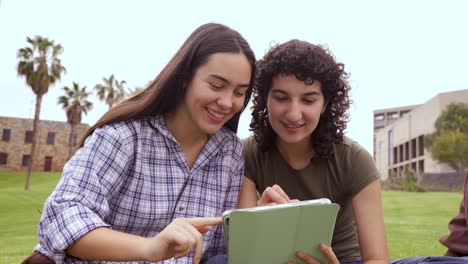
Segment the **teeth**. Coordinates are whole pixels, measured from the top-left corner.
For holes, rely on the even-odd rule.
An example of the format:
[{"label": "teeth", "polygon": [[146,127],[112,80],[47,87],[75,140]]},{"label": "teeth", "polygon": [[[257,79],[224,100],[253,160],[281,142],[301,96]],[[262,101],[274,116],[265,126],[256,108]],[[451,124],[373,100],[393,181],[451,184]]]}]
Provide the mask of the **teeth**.
[{"label": "teeth", "polygon": [[208,109],[207,110],[209,113],[217,118],[222,118],[226,115],[223,114],[220,114],[212,111]]}]

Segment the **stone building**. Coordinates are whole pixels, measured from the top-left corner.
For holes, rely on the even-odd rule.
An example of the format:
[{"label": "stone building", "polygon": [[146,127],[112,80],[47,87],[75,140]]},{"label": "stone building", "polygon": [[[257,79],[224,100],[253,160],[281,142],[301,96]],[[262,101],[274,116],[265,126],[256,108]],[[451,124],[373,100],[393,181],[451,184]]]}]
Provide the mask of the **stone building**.
[{"label": "stone building", "polygon": [[[0,171],[20,171],[27,170],[27,166],[29,162],[31,149],[33,121],[32,119],[28,119],[9,117],[0,117],[0,133],[1,137],[0,144]],[[61,171],[68,158],[71,125],[65,122],[39,120],[38,142],[33,167],[33,171]],[[75,146],[90,126],[86,124],[79,124],[76,129],[77,133],[77,137],[73,139]]]},{"label": "stone building", "polygon": [[430,181],[438,177],[441,179],[447,180],[452,177],[458,177],[453,169],[445,164],[441,164],[434,160],[424,145],[424,137],[429,134],[435,131],[435,122],[441,113],[446,109],[447,105],[453,102],[459,102],[468,103],[468,89],[442,93],[435,96],[423,104],[378,110],[374,111],[374,158],[377,166],[384,180],[390,175],[398,177],[402,177],[406,168],[410,168],[414,170],[420,182],[425,180]]}]

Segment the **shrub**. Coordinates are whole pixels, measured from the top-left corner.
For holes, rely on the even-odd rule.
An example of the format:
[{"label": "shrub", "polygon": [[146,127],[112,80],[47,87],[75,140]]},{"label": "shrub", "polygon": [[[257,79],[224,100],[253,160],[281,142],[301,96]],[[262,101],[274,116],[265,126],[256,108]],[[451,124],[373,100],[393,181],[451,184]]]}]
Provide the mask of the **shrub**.
[{"label": "shrub", "polygon": [[401,184],[402,190],[409,192],[424,192],[426,191],[425,188],[417,183],[417,178],[416,178],[414,170],[406,168],[404,172],[405,175],[403,180]]}]

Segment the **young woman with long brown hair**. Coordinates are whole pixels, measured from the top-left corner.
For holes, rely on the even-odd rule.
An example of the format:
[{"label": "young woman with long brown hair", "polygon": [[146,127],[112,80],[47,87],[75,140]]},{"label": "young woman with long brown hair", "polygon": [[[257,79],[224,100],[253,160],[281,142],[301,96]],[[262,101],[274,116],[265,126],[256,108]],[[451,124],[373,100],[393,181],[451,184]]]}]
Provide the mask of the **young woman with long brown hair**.
[{"label": "young woman with long brown hair", "polygon": [[46,202],[38,230],[39,242],[35,249],[37,253],[59,263],[93,263],[101,261],[132,261],[175,263],[197,263],[210,257],[225,252],[220,216],[223,211],[236,207],[244,168],[241,143],[235,134],[240,114],[246,106],[251,94],[251,84],[255,69],[255,57],[246,40],[236,31],[220,24],[209,23],[200,27],[193,32],[148,88],[111,109],[88,131],[81,147],[66,164],[60,182]]}]

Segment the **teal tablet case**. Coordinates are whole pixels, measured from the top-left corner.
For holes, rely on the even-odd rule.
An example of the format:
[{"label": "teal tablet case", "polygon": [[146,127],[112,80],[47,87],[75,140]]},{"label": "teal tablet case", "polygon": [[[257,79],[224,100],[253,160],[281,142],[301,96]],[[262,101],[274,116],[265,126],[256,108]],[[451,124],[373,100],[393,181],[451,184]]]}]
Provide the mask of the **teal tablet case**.
[{"label": "teal tablet case", "polygon": [[336,217],[340,207],[334,203],[323,203],[316,200],[295,203],[245,209],[239,209],[228,211],[223,214],[226,241],[228,250],[228,264],[286,263],[289,259],[298,263],[304,263],[294,255],[297,250],[305,251],[325,264],[326,259],[319,249],[320,243],[331,244]]}]

